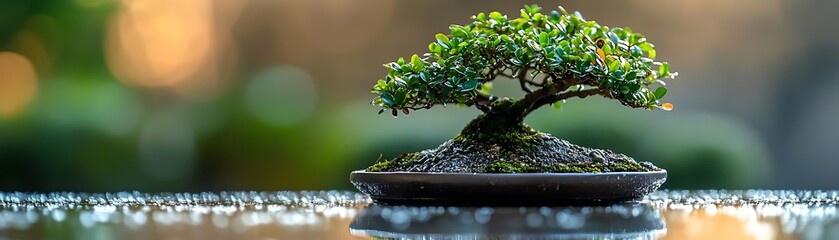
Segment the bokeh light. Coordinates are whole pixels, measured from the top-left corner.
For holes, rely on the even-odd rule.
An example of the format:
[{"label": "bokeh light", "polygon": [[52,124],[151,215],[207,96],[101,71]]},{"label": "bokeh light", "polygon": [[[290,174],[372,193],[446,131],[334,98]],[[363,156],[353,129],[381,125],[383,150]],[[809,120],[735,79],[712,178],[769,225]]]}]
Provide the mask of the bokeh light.
[{"label": "bokeh light", "polygon": [[114,16],[109,29],[107,45],[110,68],[122,80],[128,84],[149,87],[173,86],[189,79],[201,69],[203,65],[211,62],[216,55],[216,33],[213,27],[212,2],[199,0],[167,1],[126,0],[121,2],[120,8]]},{"label": "bokeh light", "polygon": [[25,57],[19,54],[11,52],[0,52],[0,82],[0,119],[13,117],[21,113],[30,103],[37,93],[38,85],[36,74],[31,62]]}]

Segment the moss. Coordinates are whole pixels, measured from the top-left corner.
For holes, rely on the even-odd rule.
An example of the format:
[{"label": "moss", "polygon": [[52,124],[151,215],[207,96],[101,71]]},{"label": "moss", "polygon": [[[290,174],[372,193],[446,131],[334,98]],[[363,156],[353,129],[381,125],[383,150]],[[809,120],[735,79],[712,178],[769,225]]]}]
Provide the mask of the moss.
[{"label": "moss", "polygon": [[526,163],[514,162],[496,162],[486,165],[485,172],[490,173],[515,173],[532,172],[536,172],[537,169],[531,165]]},{"label": "moss", "polygon": [[559,163],[547,166],[536,166],[518,161],[500,161],[489,164],[485,169],[485,173],[539,173],[543,172],[560,173],[592,173],[615,172],[642,172],[651,170],[635,162],[622,162],[600,163],[591,162],[571,163]]},{"label": "moss", "polygon": [[545,171],[549,172],[566,173],[600,173],[604,171],[596,167],[590,165],[576,164],[555,164],[546,168]]},{"label": "moss", "polygon": [[490,117],[487,115],[482,115],[473,120],[463,129],[459,135],[455,137],[455,141],[474,141],[486,144],[493,144],[509,148],[531,150],[533,149],[533,139],[539,136],[539,132],[521,122],[511,124],[500,118]]},{"label": "moss", "polygon": [[366,169],[366,171],[371,172],[384,172],[393,171],[404,170],[416,164],[417,160],[421,159],[421,154],[417,152],[413,152],[411,153],[406,153],[398,156],[392,159],[378,162],[371,166]]},{"label": "moss", "polygon": [[[536,131],[519,120],[511,119],[497,113],[488,113],[473,120],[450,142],[428,152],[416,152],[403,154],[391,159],[378,162],[366,169],[371,172],[418,171],[453,172],[465,171],[472,172],[497,173],[591,173],[614,172],[638,172],[658,170],[658,168],[648,163],[640,164],[628,157],[602,150],[580,147],[557,139],[549,135]],[[569,161],[564,159],[570,159],[584,162],[564,163],[553,163]],[[508,105],[498,105],[496,109],[507,109]],[[499,104],[515,104],[508,101]],[[444,161],[458,161],[444,163]]]}]

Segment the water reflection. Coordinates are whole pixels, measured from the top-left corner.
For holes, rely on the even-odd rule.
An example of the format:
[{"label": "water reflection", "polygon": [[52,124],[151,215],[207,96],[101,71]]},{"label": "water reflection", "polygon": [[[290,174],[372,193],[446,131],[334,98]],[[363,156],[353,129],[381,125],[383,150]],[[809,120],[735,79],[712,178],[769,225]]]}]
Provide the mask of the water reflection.
[{"label": "water reflection", "polygon": [[582,238],[655,239],[665,233],[665,224],[660,212],[645,204],[635,203],[609,206],[581,207],[436,207],[370,205],[361,210],[350,226],[352,235],[404,239],[465,239],[526,238],[549,239]]},{"label": "water reflection", "polygon": [[709,239],[721,236],[732,239],[839,239],[839,191],[769,190],[710,190],[688,191],[669,191],[665,190],[649,195],[644,200],[662,211],[668,225],[668,232],[664,239]]},{"label": "water reflection", "polygon": [[758,190],[736,191],[664,191],[655,192],[640,201],[603,206],[534,207],[472,207],[388,206],[372,204],[367,196],[355,192],[333,191],[290,192],[216,192],[194,193],[153,193],[129,192],[97,194],[77,193],[55,193],[41,194],[0,192],[0,239],[357,239],[386,238],[409,239],[559,238],[612,239],[630,238],[637,239],[839,239],[839,191],[772,191]]},{"label": "water reflection", "polygon": [[370,200],[360,193],[336,191],[312,191],[308,192],[260,192],[182,193],[151,194],[135,192],[126,192],[109,194],[59,193],[48,194],[0,193],[0,239],[82,239],[273,239],[347,239],[351,237],[345,229],[358,210]]}]

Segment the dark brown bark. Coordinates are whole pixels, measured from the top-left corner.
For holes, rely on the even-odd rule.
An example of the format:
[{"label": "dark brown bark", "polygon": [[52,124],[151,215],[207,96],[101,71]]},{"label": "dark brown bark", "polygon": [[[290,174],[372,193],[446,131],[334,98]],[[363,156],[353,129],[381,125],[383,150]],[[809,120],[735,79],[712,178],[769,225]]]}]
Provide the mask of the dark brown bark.
[{"label": "dark brown bark", "polygon": [[610,98],[610,91],[596,88],[576,91],[566,91],[571,86],[576,85],[581,83],[585,80],[577,80],[571,79],[555,83],[549,84],[539,89],[526,94],[523,98],[515,101],[506,99],[493,102],[488,108],[480,109],[486,113],[482,117],[487,123],[505,126],[516,126],[524,121],[527,115],[533,111],[545,105],[552,104],[562,100],[574,97],[583,98],[594,95],[602,95]]}]

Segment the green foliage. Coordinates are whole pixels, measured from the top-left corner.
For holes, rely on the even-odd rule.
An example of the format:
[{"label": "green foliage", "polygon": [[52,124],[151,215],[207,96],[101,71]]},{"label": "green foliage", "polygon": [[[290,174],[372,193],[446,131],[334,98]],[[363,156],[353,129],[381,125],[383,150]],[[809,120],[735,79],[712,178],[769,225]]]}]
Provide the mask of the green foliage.
[{"label": "green foliage", "polygon": [[[668,63],[655,61],[656,53],[654,45],[646,40],[643,35],[628,28],[611,28],[584,19],[580,13],[569,14],[562,8],[543,15],[539,6],[525,6],[518,18],[510,18],[498,12],[480,13],[472,17],[473,22],[464,26],[451,24],[449,34],[437,34],[434,41],[428,45],[429,52],[421,56],[414,54],[408,62],[402,58],[384,65],[389,71],[386,77],[378,81],[371,91],[378,95],[372,103],[391,111],[395,117],[399,110],[406,114],[411,110],[429,108],[435,105],[451,103],[471,106],[476,105],[483,110],[496,98],[490,95],[490,82],[500,76],[506,76],[521,82],[523,90],[530,92],[528,87],[551,88],[555,91],[542,91],[554,96],[549,103],[561,100],[566,96],[561,94],[574,91],[591,90],[587,94],[567,94],[568,96],[584,97],[590,95],[600,95],[618,100],[626,106],[652,109],[661,105],[660,100],[666,93],[662,79],[675,77],[677,73],[670,72]],[[654,91],[650,89],[651,85],[662,85]]]}]

